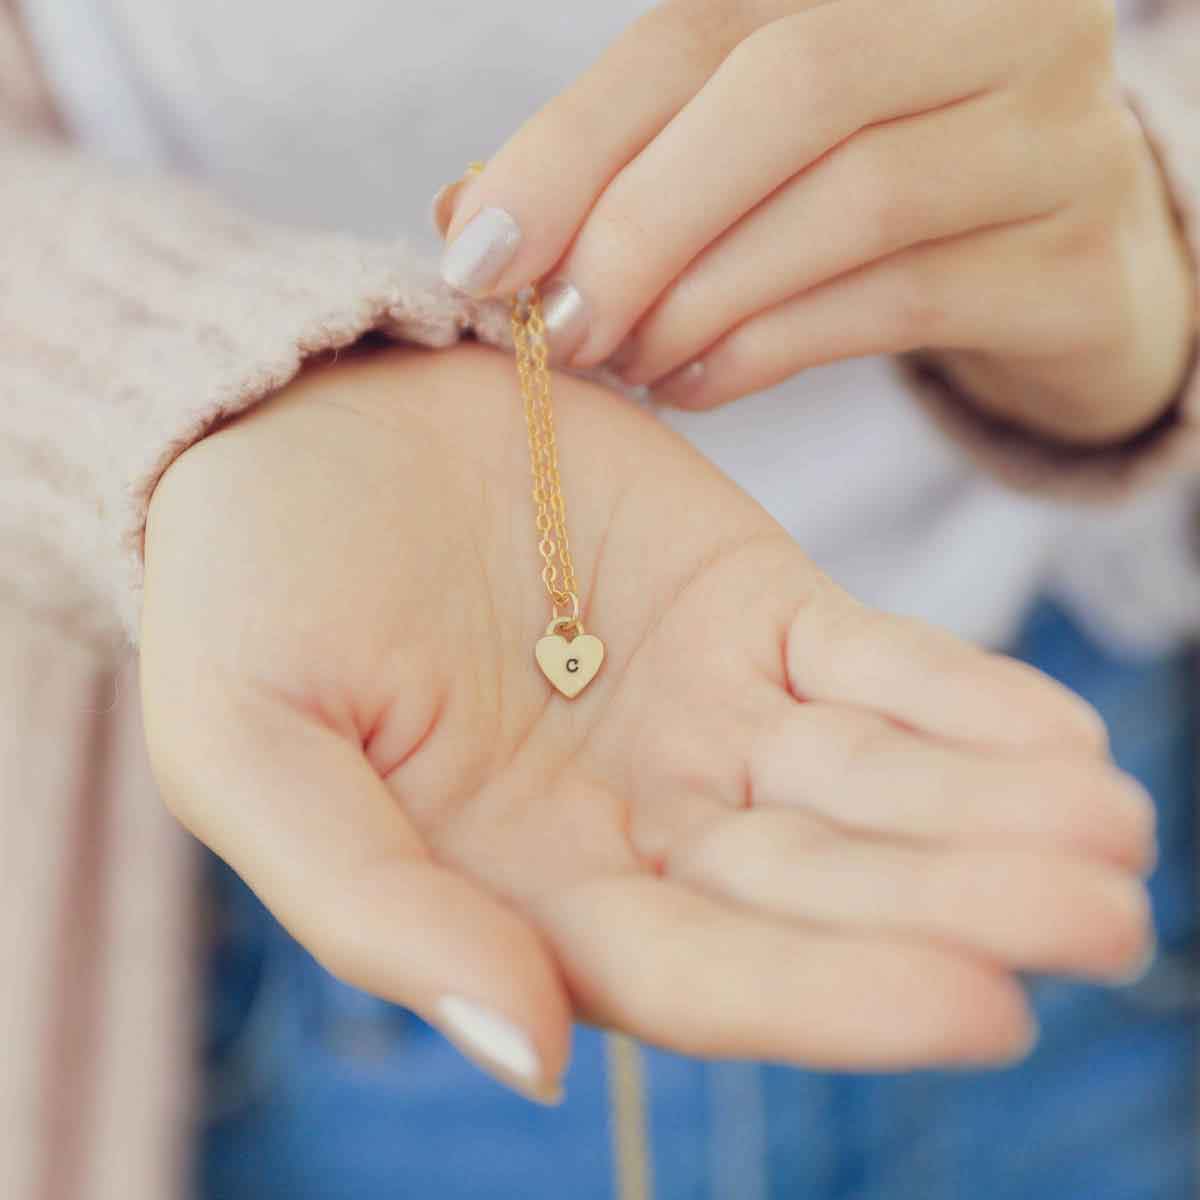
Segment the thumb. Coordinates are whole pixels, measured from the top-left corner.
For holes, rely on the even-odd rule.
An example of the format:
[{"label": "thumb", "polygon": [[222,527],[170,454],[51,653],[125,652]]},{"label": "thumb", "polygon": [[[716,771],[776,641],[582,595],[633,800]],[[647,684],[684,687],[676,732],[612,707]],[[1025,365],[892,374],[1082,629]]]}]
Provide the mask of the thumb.
[{"label": "thumb", "polygon": [[474,882],[435,861],[357,744],[290,703],[241,683],[172,689],[143,680],[147,737],[158,782],[175,816],[242,876],[286,928],[332,973],[352,985],[403,1005],[434,1025],[483,1070],[532,1100],[555,1104],[569,1051],[570,1008],[556,965],[540,937],[524,918]]}]

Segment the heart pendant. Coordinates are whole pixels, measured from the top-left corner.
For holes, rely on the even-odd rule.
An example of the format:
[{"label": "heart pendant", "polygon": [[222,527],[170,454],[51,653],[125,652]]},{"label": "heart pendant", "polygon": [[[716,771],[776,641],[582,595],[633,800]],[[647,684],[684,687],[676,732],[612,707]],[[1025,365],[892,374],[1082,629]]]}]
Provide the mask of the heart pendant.
[{"label": "heart pendant", "polygon": [[558,633],[549,633],[538,640],[535,647],[535,656],[539,666],[549,681],[566,697],[573,698],[594,678],[604,658],[604,646],[600,639],[593,635],[579,633],[570,641]]}]

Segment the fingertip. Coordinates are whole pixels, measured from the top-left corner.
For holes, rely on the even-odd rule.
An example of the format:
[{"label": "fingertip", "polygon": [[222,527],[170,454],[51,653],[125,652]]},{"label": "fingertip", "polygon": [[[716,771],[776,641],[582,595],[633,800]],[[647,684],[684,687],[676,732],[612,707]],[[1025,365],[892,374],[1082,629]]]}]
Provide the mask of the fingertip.
[{"label": "fingertip", "polygon": [[1145,878],[1149,878],[1155,871],[1159,858],[1158,835],[1158,814],[1152,795],[1139,781],[1130,775],[1122,774],[1117,782],[1116,793],[1120,807],[1128,825],[1127,844],[1130,864]]},{"label": "fingertip", "polygon": [[1157,814],[1151,794],[1134,778],[1107,764],[1094,764],[1068,756],[1031,764],[1040,777],[1039,804],[1031,812],[1039,828],[1074,850],[1147,878],[1155,871],[1158,857]]},{"label": "fingertip", "polygon": [[956,1056],[962,1068],[1014,1066],[1027,1059],[1036,1047],[1040,1037],[1040,1027],[1022,987],[1012,976],[994,981],[990,993],[977,1010],[973,1026],[967,1030]]},{"label": "fingertip", "polygon": [[442,185],[431,199],[429,210],[429,219],[435,231],[440,236],[445,238],[457,204],[457,200],[464,182],[461,178]]},{"label": "fingertip", "polygon": [[1158,947],[1156,938],[1151,936],[1144,952],[1129,970],[1115,981],[1116,986],[1132,986],[1140,982],[1147,976],[1154,965],[1157,958]]},{"label": "fingertip", "polygon": [[481,164],[470,164],[459,179],[447,185],[442,191],[451,191],[448,202],[444,202],[446,218],[445,227],[442,231],[447,242],[453,241],[481,207],[477,199],[479,192],[479,180],[485,169]]},{"label": "fingertip", "polygon": [[1026,1003],[1025,1010],[1024,1028],[1014,1036],[1011,1052],[1000,1060],[1000,1065],[1016,1066],[1028,1059],[1036,1049],[1041,1037],[1041,1024]]},{"label": "fingertip", "polygon": [[489,1076],[530,1100],[546,1106],[555,1106],[563,1100],[564,1092],[561,1082],[565,1062],[557,1057],[548,1058],[533,1033],[503,1013],[483,1002],[460,995],[448,994],[439,998],[434,1009],[434,1022],[452,1044]]},{"label": "fingertip", "polygon": [[1082,697],[1064,687],[1065,698],[1063,726],[1066,737],[1086,752],[1107,758],[1111,751],[1111,741],[1107,724],[1097,709]]},{"label": "fingertip", "polygon": [[930,1064],[964,1069],[1006,1065],[1027,1055],[1036,1037],[1036,1024],[1024,989],[1014,974],[987,960],[969,957],[930,945],[924,949],[924,979],[921,971],[893,983],[893,1001],[904,1018],[897,1022],[896,1034],[902,1036],[901,1052],[890,1068],[910,1069]]},{"label": "fingertip", "polygon": [[1108,935],[1102,948],[1109,967],[1102,973],[1118,987],[1141,979],[1155,953],[1156,935],[1151,899],[1145,883],[1119,876],[1109,884],[1109,916],[1105,923]]}]

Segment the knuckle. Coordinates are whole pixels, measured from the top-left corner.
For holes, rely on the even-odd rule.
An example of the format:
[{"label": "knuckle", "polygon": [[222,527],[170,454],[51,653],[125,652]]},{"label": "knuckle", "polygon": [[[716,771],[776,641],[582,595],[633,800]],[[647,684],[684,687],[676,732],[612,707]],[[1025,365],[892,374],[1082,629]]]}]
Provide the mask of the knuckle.
[{"label": "knuckle", "polygon": [[657,43],[671,47],[672,51],[690,61],[711,59],[713,51],[734,45],[743,31],[757,24],[754,11],[757,6],[748,0],[663,0],[639,19],[640,23],[657,28],[663,35]]},{"label": "knuckle", "polygon": [[723,378],[743,381],[748,386],[754,386],[763,378],[774,353],[779,350],[761,322],[750,320],[737,327],[718,341],[705,355],[710,369],[714,369],[719,359],[719,371]]},{"label": "knuckle", "polygon": [[907,670],[910,664],[918,663],[923,671],[955,670],[954,640],[947,634],[944,641],[939,631],[925,627],[921,622],[855,604],[844,608],[828,619],[821,639],[832,680],[878,680],[881,687],[893,685],[898,671]]},{"label": "knuckle", "polygon": [[878,257],[908,245],[914,240],[922,224],[920,206],[903,168],[889,151],[887,135],[877,133],[859,134],[846,148],[852,192],[858,199],[858,221],[872,255]]},{"label": "knuckle", "polygon": [[841,765],[846,773],[868,769],[896,745],[897,737],[894,727],[884,718],[863,714],[861,719],[857,719],[840,733],[842,740],[840,758]]},{"label": "knuckle", "polygon": [[727,56],[726,66],[736,81],[756,91],[781,97],[783,110],[793,112],[823,112],[836,85],[835,58],[829,52],[828,39],[821,36],[820,26],[802,13],[776,19],[759,26],[738,42]]},{"label": "knuckle", "polygon": [[609,281],[626,277],[640,278],[644,275],[655,246],[661,244],[661,235],[656,237],[650,217],[644,212],[634,196],[628,193],[619,176],[590,214],[581,241],[586,237],[586,262],[594,270],[602,269],[604,278]]},{"label": "knuckle", "polygon": [[934,284],[930,272],[919,265],[919,260],[915,255],[895,266],[892,272],[890,322],[892,339],[897,346],[912,348],[936,345],[942,341],[948,318],[947,309]]},{"label": "knuckle", "polygon": [[518,133],[516,141],[530,151],[518,169],[528,169],[546,146],[591,145],[604,131],[605,115],[586,90],[574,86],[559,93],[549,100],[541,110],[529,118]]},{"label": "knuckle", "polygon": [[823,635],[823,643],[827,652],[826,661],[835,665],[835,671],[854,677],[877,662],[880,645],[886,636],[887,616],[864,606],[852,605],[839,610],[829,617]]},{"label": "knuckle", "polygon": [[702,886],[718,882],[722,892],[733,895],[752,894],[763,855],[763,835],[769,827],[769,822],[763,823],[761,812],[740,820],[720,819],[703,825],[698,833],[686,839],[667,854],[665,864],[667,876]]},{"label": "knuckle", "polygon": [[735,43],[728,53],[720,69],[736,83],[749,87],[760,86],[766,88],[774,86],[781,67],[779,47],[770,26],[764,26],[756,29]]}]

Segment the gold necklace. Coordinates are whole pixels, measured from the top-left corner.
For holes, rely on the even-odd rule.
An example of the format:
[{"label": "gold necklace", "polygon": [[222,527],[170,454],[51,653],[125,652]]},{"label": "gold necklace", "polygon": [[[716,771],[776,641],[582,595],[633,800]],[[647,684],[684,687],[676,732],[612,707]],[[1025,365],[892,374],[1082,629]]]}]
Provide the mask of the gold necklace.
[{"label": "gold necklace", "polygon": [[[569,700],[577,696],[597,674],[606,652],[602,640],[584,630],[566,527],[565,508],[560,485],[548,362],[548,348],[537,287],[534,283],[512,298],[511,322],[519,384],[523,399],[533,480],[532,491],[539,551],[544,562],[541,576],[551,603],[551,620],[534,648],[535,661],[551,684]],[[469,164],[467,174],[480,172],[484,164],[478,162]],[[569,614],[559,616],[559,608],[570,608]],[[574,631],[569,639],[562,631]]]},{"label": "gold necklace", "polygon": [[[559,476],[545,332],[536,284],[514,298],[511,319],[519,382],[524,401],[533,483],[532,492],[536,513],[535,527],[539,536],[538,549],[544,561],[541,576],[551,603],[551,620],[535,646],[535,659],[548,680],[567,698],[575,698],[595,676],[604,658],[604,645],[598,637],[585,633],[566,528],[565,511]],[[559,616],[558,609],[570,607],[569,615]],[[559,630],[574,630],[570,641]]]}]

